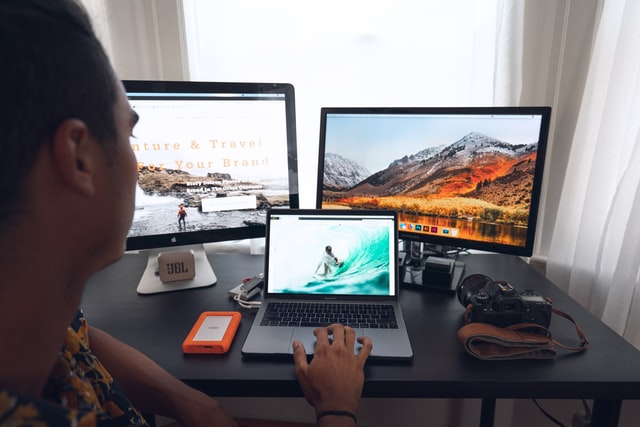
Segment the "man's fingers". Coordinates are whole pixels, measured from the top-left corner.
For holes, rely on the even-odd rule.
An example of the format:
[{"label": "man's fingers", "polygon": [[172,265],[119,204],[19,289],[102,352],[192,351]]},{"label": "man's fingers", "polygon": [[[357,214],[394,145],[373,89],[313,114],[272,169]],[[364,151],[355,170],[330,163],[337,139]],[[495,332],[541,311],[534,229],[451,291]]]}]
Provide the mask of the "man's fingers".
[{"label": "man's fingers", "polygon": [[345,343],[348,349],[353,350],[355,346],[356,337],[356,333],[354,329],[350,327],[345,327]]},{"label": "man's fingers", "polygon": [[[362,346],[358,352],[356,357],[360,366],[364,367],[365,363],[369,356],[373,346],[372,340],[368,337],[356,337],[356,332],[353,328],[339,324],[332,324],[325,328],[317,328],[313,331],[316,338],[315,352],[322,351],[328,351],[330,345],[338,344],[343,345],[345,349],[354,352],[356,339]],[[306,363],[306,355],[302,354],[305,356],[305,365]],[[332,339],[330,343],[330,335]],[[294,349],[294,357],[295,355],[295,347]]]},{"label": "man's fingers", "polygon": [[327,333],[332,335],[333,337],[333,342],[337,342],[344,343],[345,341],[345,328],[343,325],[339,324],[330,324],[326,329]]},{"label": "man's fingers", "polygon": [[367,336],[362,336],[357,338],[357,340],[362,346],[356,357],[361,367],[364,367],[366,361],[372,349],[373,345],[371,339]]},{"label": "man's fingers", "polygon": [[316,328],[313,332],[316,338],[315,350],[313,351],[316,353],[319,351],[321,351],[330,345],[329,340],[329,333],[327,328]]},{"label": "man's fingers", "polygon": [[[308,394],[312,389],[312,387],[309,378],[309,365],[307,360],[305,347],[300,341],[296,340],[292,343],[293,349],[293,354],[295,366],[295,371],[296,377],[306,398],[309,399]],[[312,405],[313,401],[309,401]]]},{"label": "man's fingers", "polygon": [[296,374],[300,371],[305,372],[308,370],[308,363],[306,355],[306,351],[304,345],[300,341],[296,340],[292,343],[293,351],[293,355],[294,361],[296,368]]}]

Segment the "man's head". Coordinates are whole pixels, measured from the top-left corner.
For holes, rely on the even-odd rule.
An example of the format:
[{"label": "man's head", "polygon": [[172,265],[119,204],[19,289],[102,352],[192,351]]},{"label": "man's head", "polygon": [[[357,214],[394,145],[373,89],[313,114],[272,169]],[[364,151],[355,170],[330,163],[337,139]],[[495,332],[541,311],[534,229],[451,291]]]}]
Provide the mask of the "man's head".
[{"label": "man's head", "polygon": [[[38,242],[52,245],[64,262],[77,266],[76,279],[83,278],[120,257],[133,214],[137,173],[136,162],[129,139],[138,117],[130,107],[123,88],[94,32],[83,8],[73,0],[0,0],[0,148],[0,192],[3,198],[3,208],[0,212],[0,235],[5,245],[14,245],[17,237],[28,246]],[[76,258],[87,258],[79,263]]]},{"label": "man's head", "polygon": [[0,0],[0,193],[3,199],[3,208],[0,212],[0,223],[19,212],[26,180],[42,147],[50,141],[54,132],[63,121],[74,118],[84,122],[95,140],[104,146],[108,155],[116,138],[114,111],[119,89],[119,82],[101,45],[94,33],[84,9],[72,0]]}]

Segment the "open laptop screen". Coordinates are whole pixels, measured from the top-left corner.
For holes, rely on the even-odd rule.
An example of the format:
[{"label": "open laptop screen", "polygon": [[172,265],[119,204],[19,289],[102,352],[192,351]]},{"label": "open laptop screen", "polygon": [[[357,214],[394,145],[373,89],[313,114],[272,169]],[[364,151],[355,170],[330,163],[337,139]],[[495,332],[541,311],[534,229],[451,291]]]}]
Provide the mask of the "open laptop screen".
[{"label": "open laptop screen", "polygon": [[397,294],[397,259],[396,255],[397,241],[396,214],[392,212],[377,213],[372,211],[324,211],[308,211],[304,213],[287,211],[269,213],[267,228],[266,281],[268,294],[312,295],[393,296]]}]

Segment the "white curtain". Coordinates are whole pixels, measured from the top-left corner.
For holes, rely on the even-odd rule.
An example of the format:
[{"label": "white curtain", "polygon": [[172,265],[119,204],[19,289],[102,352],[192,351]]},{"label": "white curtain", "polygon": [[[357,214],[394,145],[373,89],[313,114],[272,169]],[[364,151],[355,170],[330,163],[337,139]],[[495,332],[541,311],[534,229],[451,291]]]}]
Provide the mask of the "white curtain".
[{"label": "white curtain", "polygon": [[87,10],[92,20],[95,30],[120,78],[129,79],[184,80],[189,79],[187,53],[183,24],[184,23],[182,0],[135,0],[119,1],[97,0],[80,0]]},{"label": "white curtain", "polygon": [[640,49],[640,3],[636,0],[605,0],[599,25],[581,107],[572,144],[548,258],[547,276],[584,306],[640,349],[640,205]]}]

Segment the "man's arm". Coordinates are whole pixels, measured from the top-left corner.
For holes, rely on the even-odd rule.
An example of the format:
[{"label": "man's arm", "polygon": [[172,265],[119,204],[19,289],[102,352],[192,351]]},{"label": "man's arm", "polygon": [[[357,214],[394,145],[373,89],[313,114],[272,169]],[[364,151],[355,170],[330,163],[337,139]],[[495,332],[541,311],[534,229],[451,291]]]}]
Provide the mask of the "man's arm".
[{"label": "man's arm", "polygon": [[124,390],[132,403],[138,410],[168,417],[176,420],[183,426],[213,425],[225,427],[237,427],[236,423],[231,416],[224,411],[216,400],[199,391],[188,386],[173,376],[145,355],[101,330],[91,327],[89,334],[90,346],[93,352]]},{"label": "man's arm", "polygon": [[[183,426],[215,425],[222,427],[238,427],[237,423],[216,401],[203,393],[188,386],[173,376],[145,355],[101,330],[90,327],[89,336],[91,349],[125,391],[133,405],[139,410],[165,416],[176,420]],[[303,344],[298,341],[294,343],[294,359],[296,367],[296,375],[307,400],[315,409],[317,415],[327,411],[346,411],[356,415],[364,381],[363,368],[373,345],[368,337],[357,338],[362,345],[359,355],[354,357],[355,330],[341,325],[332,325],[327,328],[319,328],[314,332],[317,338],[314,359],[308,364]],[[318,420],[318,426],[335,427],[352,427],[356,422],[348,416],[336,415],[325,415]],[[329,343],[329,335],[334,339]]]}]

